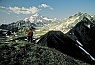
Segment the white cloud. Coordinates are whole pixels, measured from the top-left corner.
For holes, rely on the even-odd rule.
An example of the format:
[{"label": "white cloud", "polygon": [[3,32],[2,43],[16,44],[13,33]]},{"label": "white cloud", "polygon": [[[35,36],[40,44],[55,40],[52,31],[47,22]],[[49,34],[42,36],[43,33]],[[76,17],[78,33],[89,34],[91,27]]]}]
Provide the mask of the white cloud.
[{"label": "white cloud", "polygon": [[34,6],[28,8],[22,7],[20,8],[16,6],[14,7],[9,7],[8,9],[13,12],[17,14],[33,14],[39,12],[40,8],[39,10],[38,8]]},{"label": "white cloud", "polygon": [[15,6],[15,7],[10,6],[8,7],[0,6],[2,12],[9,14],[11,14],[11,12],[18,14],[33,14],[38,13],[41,9],[42,8],[50,8],[48,9],[52,10],[54,9],[50,6],[46,4],[41,4],[41,6],[40,4],[38,8],[34,6],[28,8],[24,7],[19,7]]},{"label": "white cloud", "polygon": [[38,6],[41,8],[50,8],[48,9],[52,10],[54,9],[50,6],[46,4],[42,4]]},{"label": "white cloud", "polygon": [[49,7],[49,6],[45,4],[42,4],[39,6],[45,8]]},{"label": "white cloud", "polygon": [[13,12],[9,10],[9,7],[0,6],[1,10],[1,12],[3,12],[7,14],[10,14],[10,12]]}]

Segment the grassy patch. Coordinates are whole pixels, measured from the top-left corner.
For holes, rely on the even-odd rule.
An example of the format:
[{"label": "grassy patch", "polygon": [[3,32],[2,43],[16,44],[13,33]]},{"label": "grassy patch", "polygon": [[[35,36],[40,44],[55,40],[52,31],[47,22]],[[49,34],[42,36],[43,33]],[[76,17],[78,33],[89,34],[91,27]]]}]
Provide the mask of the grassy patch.
[{"label": "grassy patch", "polygon": [[82,62],[78,60],[75,60],[75,59],[64,54],[54,49],[49,48],[44,46],[41,46],[36,44],[32,44],[25,42],[22,41],[22,43],[17,43],[13,42],[7,43],[0,43],[0,65],[17,65],[15,64],[22,65],[89,65],[87,64]]}]

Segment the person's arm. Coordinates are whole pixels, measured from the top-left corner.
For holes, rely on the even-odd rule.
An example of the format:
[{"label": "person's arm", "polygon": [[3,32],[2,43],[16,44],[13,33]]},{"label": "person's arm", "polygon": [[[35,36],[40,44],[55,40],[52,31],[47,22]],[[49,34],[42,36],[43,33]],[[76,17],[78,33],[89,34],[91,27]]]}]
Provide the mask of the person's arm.
[{"label": "person's arm", "polygon": [[30,31],[28,31],[28,37],[30,35]]}]

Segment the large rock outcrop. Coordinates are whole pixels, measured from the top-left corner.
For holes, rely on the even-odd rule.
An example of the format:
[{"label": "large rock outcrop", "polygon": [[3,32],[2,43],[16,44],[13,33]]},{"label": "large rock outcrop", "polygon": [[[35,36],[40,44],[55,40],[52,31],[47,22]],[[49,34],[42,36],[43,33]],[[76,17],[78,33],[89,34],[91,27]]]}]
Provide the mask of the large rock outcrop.
[{"label": "large rock outcrop", "polygon": [[54,48],[64,53],[73,57],[77,59],[80,59],[81,60],[92,64],[95,63],[95,39],[94,41],[95,37],[95,25],[89,20],[85,17],[84,16],[83,20],[82,20],[71,30],[66,34],[63,33],[59,31],[51,31],[42,36],[38,42],[38,44],[50,47],[50,48]]}]

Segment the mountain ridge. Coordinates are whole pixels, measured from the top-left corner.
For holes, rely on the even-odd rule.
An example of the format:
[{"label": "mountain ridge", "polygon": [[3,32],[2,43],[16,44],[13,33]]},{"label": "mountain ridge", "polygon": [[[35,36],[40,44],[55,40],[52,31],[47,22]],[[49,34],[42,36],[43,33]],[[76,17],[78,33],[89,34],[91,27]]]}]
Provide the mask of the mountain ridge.
[{"label": "mountain ridge", "polygon": [[80,22],[76,24],[74,28],[73,28],[66,34],[62,33],[64,32],[58,31],[51,31],[42,36],[38,42],[38,44],[47,46],[51,48],[54,48],[64,53],[73,57],[77,59],[80,59],[81,60],[92,64],[95,63],[95,52],[94,54],[95,50],[95,44],[94,46],[95,42],[95,37],[92,36],[95,36],[95,24],[91,23],[93,22],[88,19],[89,18],[84,17],[83,20],[80,21]]}]

